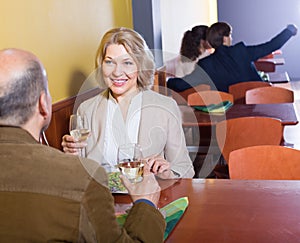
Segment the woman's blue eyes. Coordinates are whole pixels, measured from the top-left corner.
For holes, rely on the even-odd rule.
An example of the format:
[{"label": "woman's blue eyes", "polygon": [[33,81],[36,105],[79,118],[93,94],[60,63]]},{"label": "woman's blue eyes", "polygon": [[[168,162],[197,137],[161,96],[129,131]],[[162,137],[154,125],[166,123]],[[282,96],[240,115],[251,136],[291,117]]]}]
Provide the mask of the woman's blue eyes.
[{"label": "woman's blue eyes", "polygon": [[106,63],[104,64],[112,64],[112,61],[108,60],[103,61]]},{"label": "woman's blue eyes", "polygon": [[124,63],[127,65],[133,65],[133,62],[127,61]]},{"label": "woman's blue eyes", "polygon": [[[105,60],[104,63],[107,64],[116,64],[116,63],[110,60]],[[124,62],[123,63],[123,64],[127,65],[131,65],[135,64],[131,61],[126,61]]]}]

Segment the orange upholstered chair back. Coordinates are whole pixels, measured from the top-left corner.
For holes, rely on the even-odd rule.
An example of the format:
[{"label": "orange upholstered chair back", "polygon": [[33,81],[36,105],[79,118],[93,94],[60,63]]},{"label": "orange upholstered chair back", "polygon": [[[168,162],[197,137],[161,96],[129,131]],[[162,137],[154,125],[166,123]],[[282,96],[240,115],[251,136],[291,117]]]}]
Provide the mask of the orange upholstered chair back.
[{"label": "orange upholstered chair back", "polygon": [[245,104],[245,97],[246,91],[254,88],[263,87],[270,87],[271,85],[271,84],[267,82],[257,81],[249,81],[247,82],[242,82],[234,84],[229,86],[229,93],[233,95],[235,104]]},{"label": "orange upholstered chair back", "polygon": [[283,138],[283,127],[280,120],[274,118],[262,117],[242,117],[222,121],[216,124],[216,137],[218,145],[223,156],[226,162],[228,162],[230,152],[241,148],[258,145],[280,145]]},{"label": "orange upholstered chair back", "polygon": [[207,90],[209,91],[205,91],[195,92],[193,93],[188,95],[187,100],[188,105],[193,106],[206,106],[212,104],[217,104],[223,101],[229,101],[233,103],[234,102],[233,97],[233,95],[228,93],[214,90]]},{"label": "orange upholstered chair back", "polygon": [[181,92],[177,92],[172,90],[171,92],[173,100],[174,99],[175,99],[178,105],[186,105],[187,103],[187,98],[189,94],[202,91],[206,91],[211,89],[211,86],[207,84],[201,84],[199,85],[194,87],[183,91]]},{"label": "orange upholstered chair back", "polygon": [[295,149],[277,145],[264,145],[262,146],[257,146],[244,148],[231,152],[229,158],[229,173],[231,179],[238,179],[261,180],[300,180],[300,151]]},{"label": "orange upholstered chair back", "polygon": [[280,103],[293,103],[294,101],[294,94],[292,90],[286,89],[285,88],[270,86],[272,87],[261,87],[253,89],[246,91],[245,100],[246,98],[246,104],[261,104]]}]

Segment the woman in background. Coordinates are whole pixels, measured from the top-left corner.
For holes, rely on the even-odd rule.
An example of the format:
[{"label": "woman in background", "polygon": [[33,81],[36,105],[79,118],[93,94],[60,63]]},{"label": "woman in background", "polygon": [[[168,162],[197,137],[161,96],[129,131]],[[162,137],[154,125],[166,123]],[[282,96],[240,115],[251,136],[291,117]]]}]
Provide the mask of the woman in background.
[{"label": "woman in background", "polygon": [[214,49],[210,47],[209,43],[206,40],[206,32],[209,26],[203,25],[196,25],[192,29],[185,32],[181,42],[180,53],[177,57],[166,62],[166,71],[168,76],[177,77],[182,77],[191,73],[195,68],[196,63],[201,59],[213,53]]},{"label": "woman in background", "polygon": [[94,159],[110,172],[116,171],[118,145],[129,143],[138,143],[142,147],[143,156],[147,158],[153,173],[161,178],[194,177],[194,170],[186,147],[179,108],[174,100],[150,90],[154,79],[154,65],[153,56],[143,38],[135,31],[125,28],[116,28],[107,32],[103,37],[96,56],[97,77],[100,83],[106,85],[107,89],[98,95],[82,103],[79,107],[77,113],[86,115],[91,130],[91,134],[86,143],[76,142],[69,134],[63,137],[62,146],[66,153],[78,154],[78,149],[85,147],[86,157]]},{"label": "woman in background", "polygon": [[281,48],[291,37],[296,35],[298,29],[295,25],[290,24],[269,41],[255,45],[247,45],[242,41],[232,46],[232,28],[227,22],[217,22],[210,26],[207,32],[207,40],[210,44],[215,49],[214,53],[205,58],[201,59],[197,62],[198,67],[191,73],[181,78],[173,78],[168,80],[167,87],[177,92],[180,92],[202,84],[208,84],[212,86],[211,89],[216,89],[220,91],[227,92],[230,85],[237,83],[256,80],[263,81],[254,64],[255,61]]}]

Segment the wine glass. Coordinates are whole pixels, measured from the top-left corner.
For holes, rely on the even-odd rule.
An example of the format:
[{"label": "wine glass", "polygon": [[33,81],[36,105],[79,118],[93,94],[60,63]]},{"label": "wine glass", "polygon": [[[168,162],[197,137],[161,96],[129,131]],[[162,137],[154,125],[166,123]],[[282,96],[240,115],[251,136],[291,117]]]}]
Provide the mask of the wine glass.
[{"label": "wine glass", "polygon": [[144,164],[142,160],[142,152],[141,148],[139,144],[131,143],[128,144],[120,145],[118,149],[118,158],[117,156],[118,167],[121,173],[127,177],[132,183],[136,183],[142,181],[143,177],[144,169]]},{"label": "wine glass", "polygon": [[[69,130],[71,136],[74,137],[75,141],[77,142],[81,142],[85,141],[88,137],[90,133],[90,130],[88,126],[87,120],[84,116],[72,114],[70,117]],[[84,150],[80,149],[80,155],[83,156],[84,156],[83,151]]]}]

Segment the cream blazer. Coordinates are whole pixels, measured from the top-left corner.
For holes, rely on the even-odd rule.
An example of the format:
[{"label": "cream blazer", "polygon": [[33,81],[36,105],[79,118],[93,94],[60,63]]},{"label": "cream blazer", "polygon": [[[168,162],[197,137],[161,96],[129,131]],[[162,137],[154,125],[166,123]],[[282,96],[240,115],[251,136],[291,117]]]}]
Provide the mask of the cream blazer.
[{"label": "cream blazer", "polygon": [[[138,135],[138,143],[141,145],[144,158],[153,155],[162,155],[171,165],[172,171],[184,178],[192,178],[194,175],[194,171],[192,162],[189,156],[182,127],[182,121],[180,111],[175,100],[169,97],[161,95],[151,90],[143,91],[140,123]],[[83,102],[78,108],[78,114],[86,114],[91,131],[91,135],[87,141],[86,156],[87,157],[96,161],[106,168],[108,165],[103,156],[103,148],[106,123],[106,115],[108,96],[108,89],[98,95]]]}]

